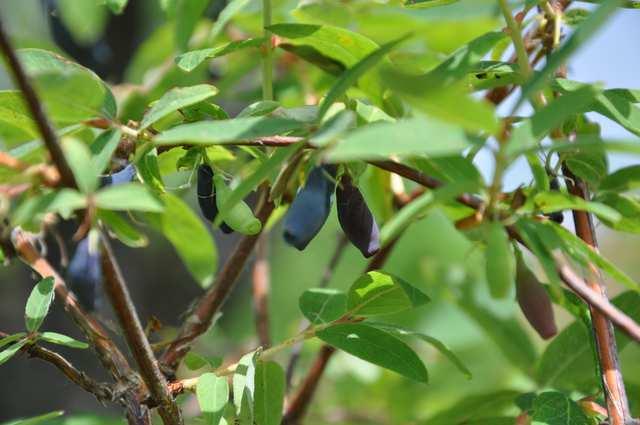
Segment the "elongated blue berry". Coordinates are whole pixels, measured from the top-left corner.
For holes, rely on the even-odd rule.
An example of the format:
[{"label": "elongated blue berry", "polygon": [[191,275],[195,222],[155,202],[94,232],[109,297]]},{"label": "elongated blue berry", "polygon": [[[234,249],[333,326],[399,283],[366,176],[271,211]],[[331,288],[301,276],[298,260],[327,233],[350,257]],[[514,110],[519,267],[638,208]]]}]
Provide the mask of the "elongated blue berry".
[{"label": "elongated blue berry", "polygon": [[557,331],[551,301],[544,287],[526,266],[521,258],[518,258],[516,281],[516,297],[521,310],[529,323],[543,339],[548,339],[556,335]]},{"label": "elongated blue berry", "polygon": [[66,273],[68,282],[71,289],[78,299],[81,305],[86,309],[91,311],[97,308],[101,302],[102,278],[103,280],[100,255],[96,247],[91,245],[89,237],[80,241],[77,246]]},{"label": "elongated blue berry", "polygon": [[[202,164],[198,166],[197,173],[197,195],[199,206],[203,216],[208,220],[212,222],[214,221],[218,213],[218,209],[216,203],[216,198],[213,183],[213,171],[209,165]],[[220,229],[225,233],[231,233],[234,231],[224,222],[220,225]]]},{"label": "elongated blue berry", "polygon": [[335,177],[336,169],[335,165],[326,165],[313,168],[309,174],[304,186],[299,190],[290,207],[284,220],[284,238],[286,242],[300,250],[304,250],[309,243],[319,232],[323,226],[330,212],[333,192],[335,188]]},{"label": "elongated blue berry", "polygon": [[[558,211],[547,214],[547,216],[551,220],[555,222],[560,224],[562,223],[564,219],[564,215],[562,211]],[[550,182],[550,190],[554,191],[558,191],[559,189],[559,181],[557,177],[553,177]]]},{"label": "elongated blue berry", "polygon": [[353,185],[351,178],[345,174],[341,179],[341,181],[336,190],[338,219],[345,234],[354,246],[358,248],[364,257],[369,258],[379,251],[380,247],[379,230],[378,226],[374,217],[367,205],[362,194],[357,187]]},{"label": "elongated blue berry", "polygon": [[131,182],[134,178],[136,174],[136,170],[133,164],[129,164],[121,170],[113,174],[100,177],[100,186],[102,187],[112,185],[117,185]]}]

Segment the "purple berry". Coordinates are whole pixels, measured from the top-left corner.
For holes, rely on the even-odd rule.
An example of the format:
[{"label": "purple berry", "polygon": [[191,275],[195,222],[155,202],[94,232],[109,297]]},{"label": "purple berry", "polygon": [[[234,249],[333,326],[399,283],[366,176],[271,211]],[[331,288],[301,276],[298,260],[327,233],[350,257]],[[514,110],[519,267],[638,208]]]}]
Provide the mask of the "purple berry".
[{"label": "purple berry", "polygon": [[[203,216],[208,220],[212,222],[214,221],[218,213],[218,209],[216,204],[215,193],[213,183],[213,171],[209,165],[202,164],[198,166],[197,173],[197,196],[199,205]],[[220,226],[220,229],[227,234],[234,232],[224,221]]]},{"label": "purple berry", "polygon": [[359,249],[364,257],[369,258],[378,252],[380,248],[379,229],[374,217],[367,205],[365,200],[358,188],[354,186],[350,177],[344,174],[336,190],[338,218],[341,226],[344,232],[353,245]]},{"label": "purple berry", "polygon": [[521,310],[529,323],[543,339],[548,339],[556,335],[557,331],[551,302],[548,294],[543,286],[526,266],[521,258],[518,259],[516,282],[516,297]]}]

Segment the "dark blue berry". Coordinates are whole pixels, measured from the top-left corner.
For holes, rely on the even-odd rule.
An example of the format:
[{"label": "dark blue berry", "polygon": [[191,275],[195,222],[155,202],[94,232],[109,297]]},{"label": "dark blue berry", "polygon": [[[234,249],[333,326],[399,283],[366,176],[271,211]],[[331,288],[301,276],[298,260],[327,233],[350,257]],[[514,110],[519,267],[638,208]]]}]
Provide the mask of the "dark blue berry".
[{"label": "dark blue berry", "polygon": [[323,226],[330,212],[332,196],[335,188],[336,165],[327,165],[313,168],[310,173],[304,186],[299,190],[290,207],[284,220],[284,238],[286,242],[300,250],[304,250],[309,243],[319,232]]},{"label": "dark blue berry", "polygon": [[80,241],[77,246],[66,273],[68,282],[71,289],[78,299],[81,305],[87,310],[92,311],[98,307],[101,302],[102,272],[100,255],[97,249],[92,251],[89,241],[89,237]]},{"label": "dark blue berry", "polygon": [[[199,205],[203,216],[208,220],[212,222],[214,221],[218,213],[218,209],[216,204],[215,193],[213,183],[213,171],[209,165],[202,164],[198,166],[197,173],[197,196]],[[220,226],[220,229],[227,234],[234,232],[224,221]]]},{"label": "dark blue berry", "polygon": [[365,200],[358,188],[352,184],[351,178],[344,174],[336,190],[338,218],[341,226],[345,234],[352,244],[358,248],[364,257],[369,258],[379,251],[380,247],[379,229],[374,217],[367,205]]}]

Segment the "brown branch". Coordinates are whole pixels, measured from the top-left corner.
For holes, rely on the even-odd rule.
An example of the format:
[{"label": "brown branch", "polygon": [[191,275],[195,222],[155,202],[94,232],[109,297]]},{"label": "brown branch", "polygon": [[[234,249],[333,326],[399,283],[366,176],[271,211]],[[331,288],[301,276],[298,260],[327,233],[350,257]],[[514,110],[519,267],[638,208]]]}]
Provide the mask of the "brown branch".
[{"label": "brown branch", "polygon": [[270,267],[268,257],[268,244],[267,233],[263,233],[257,242],[256,253],[256,259],[253,267],[252,276],[255,322],[260,346],[268,348],[271,344],[269,325],[269,317],[268,298],[270,286]]},{"label": "brown branch", "polygon": [[[611,321],[595,306],[589,303],[592,320],[592,325],[601,371],[601,376],[611,425],[626,425],[632,420],[630,415],[628,401],[622,375],[620,370],[618,354],[614,331]],[[594,250],[598,250],[597,242],[591,214],[584,211],[573,210],[573,215],[576,234]],[[586,200],[590,199],[588,188],[582,181],[572,174],[568,167],[563,165],[563,173],[567,178],[567,187],[571,194]],[[590,276],[586,280],[588,287],[603,299],[607,298],[600,271],[595,265],[590,263],[589,269]]]},{"label": "brown branch", "polygon": [[[109,384],[98,382],[90,378],[83,372],[79,370],[69,361],[60,354],[46,348],[33,344],[29,344],[22,347],[21,351],[27,354],[31,357],[40,359],[46,362],[50,363],[63,373],[68,379],[86,391],[94,395],[98,401],[102,402],[109,401],[113,401],[114,396],[114,392]],[[9,335],[0,331],[0,339]]]},{"label": "brown branch", "polygon": [[158,363],[147,339],[137,314],[121,272],[114,256],[107,236],[103,233],[100,238],[102,255],[102,265],[105,281],[105,291],[109,297],[112,305],[121,325],[129,347],[139,367],[142,377],[158,406],[159,413],[166,425],[179,425],[183,423],[180,410],[167,387],[167,382],[159,367]]},{"label": "brown branch", "polygon": [[592,289],[571,267],[566,261],[561,253],[555,251],[553,254],[559,275],[569,288],[570,288],[587,303],[609,319],[622,330],[633,339],[640,343],[640,326],[631,318],[611,303],[608,299]]},{"label": "brown branch", "polygon": [[[287,407],[282,421],[282,425],[295,425],[299,423],[305,414],[317,389],[317,387],[329,361],[336,349],[327,345],[323,345],[318,354],[311,368]],[[370,261],[365,270],[366,272],[376,270],[383,266],[388,259],[398,239],[394,239],[380,250]]]},{"label": "brown branch", "polygon": [[129,389],[121,395],[120,402],[125,405],[130,423],[135,424],[150,424],[150,418],[143,412],[144,408],[139,405],[138,398],[145,398],[136,394],[143,394],[146,390],[142,387],[138,376],[130,367],[125,357],[109,337],[105,329],[89,314],[80,306],[75,295],[68,290],[64,281],[51,265],[40,254],[33,245],[29,237],[19,229],[15,229],[12,236],[14,248],[23,261],[42,277],[54,277],[54,288],[57,299],[62,302],[65,310],[79,327],[97,354],[100,361],[117,382],[121,383]]},{"label": "brown branch", "polygon": [[75,179],[59,144],[54,130],[47,118],[45,114],[40,101],[24,70],[10,41],[0,16],[0,49],[4,55],[7,61],[15,83],[21,91],[42,136],[44,143],[52,158],[52,160],[58,169],[62,184],[67,187],[76,187]]},{"label": "brown branch", "polygon": [[[260,234],[243,236],[211,286],[200,298],[194,308],[188,315],[176,338],[165,351],[160,359],[161,363],[174,371],[180,361],[189,351],[194,340],[205,332],[211,325],[214,317],[219,310],[234,287],[240,274],[260,235]],[[268,191],[263,188],[256,212],[256,216],[264,225],[274,209],[274,204],[268,200]]]}]

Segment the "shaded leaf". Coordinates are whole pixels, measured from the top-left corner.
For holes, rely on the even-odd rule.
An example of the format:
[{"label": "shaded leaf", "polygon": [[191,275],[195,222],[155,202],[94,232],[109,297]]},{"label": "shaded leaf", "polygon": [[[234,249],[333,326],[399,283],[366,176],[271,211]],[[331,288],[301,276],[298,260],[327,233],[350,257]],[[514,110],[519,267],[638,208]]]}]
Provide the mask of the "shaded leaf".
[{"label": "shaded leaf", "polygon": [[239,141],[255,139],[261,137],[277,135],[302,128],[302,124],[296,121],[288,119],[264,117],[248,117],[235,119],[201,122],[179,125],[163,132],[154,138],[155,145],[168,145],[181,143],[209,145],[231,143]]},{"label": "shaded leaf", "polygon": [[201,287],[206,288],[211,284],[217,267],[217,251],[211,235],[203,223],[195,214],[181,199],[170,193],[164,193],[160,197],[164,204],[164,211],[160,214],[147,214],[146,219],[156,230],[164,235],[169,240],[187,268]]},{"label": "shaded leaf", "polygon": [[161,212],[163,208],[162,203],[154,196],[149,191],[146,187],[138,183],[127,183],[125,184],[116,185],[106,187],[98,191],[95,195],[95,203],[98,208],[109,210],[133,210],[149,212]]},{"label": "shaded leaf", "polygon": [[42,332],[38,337],[38,339],[55,344],[73,348],[81,349],[85,349],[89,347],[87,343],[76,340],[70,337],[59,333],[51,332]]},{"label": "shaded leaf", "polygon": [[197,400],[206,425],[218,425],[223,415],[225,407],[229,400],[229,389],[226,377],[219,377],[212,373],[204,373],[198,379],[196,390]]},{"label": "shaded leaf", "polygon": [[359,324],[337,324],[317,332],[316,335],[325,342],[348,353],[367,361],[400,374],[413,380],[426,383],[428,379],[428,373],[423,363],[411,348],[399,339],[386,332],[367,325],[358,323]]},{"label": "shaded leaf", "polygon": [[208,84],[201,84],[193,86],[173,88],[164,94],[158,101],[154,103],[150,110],[146,113],[140,125],[140,130],[144,129],[177,110],[197,103],[216,95],[219,92],[217,88]]},{"label": "shaded leaf", "polygon": [[176,57],[176,63],[179,68],[187,72],[191,72],[203,62],[206,60],[221,57],[230,53],[247,48],[253,47],[254,48],[260,47],[265,41],[264,37],[258,38],[251,38],[243,40],[233,41],[213,48],[209,48],[186,52]]},{"label": "shaded leaf", "polygon": [[26,328],[29,332],[33,332],[37,331],[43,322],[49,310],[51,304],[54,298],[54,290],[55,282],[53,277],[46,277],[37,283],[32,290],[27,302],[25,309],[25,322]]},{"label": "shaded leaf", "polygon": [[255,413],[255,421],[257,425],[279,425],[282,417],[285,393],[285,375],[284,371],[280,365],[274,362],[258,361],[255,372],[255,403],[254,407]]},{"label": "shaded leaf", "polygon": [[322,288],[313,288],[305,291],[299,299],[299,307],[304,316],[313,324],[328,323],[338,319],[347,312],[347,297],[345,293],[334,289]]}]

